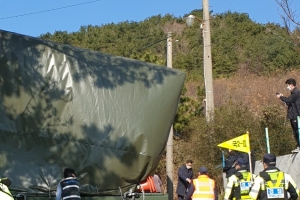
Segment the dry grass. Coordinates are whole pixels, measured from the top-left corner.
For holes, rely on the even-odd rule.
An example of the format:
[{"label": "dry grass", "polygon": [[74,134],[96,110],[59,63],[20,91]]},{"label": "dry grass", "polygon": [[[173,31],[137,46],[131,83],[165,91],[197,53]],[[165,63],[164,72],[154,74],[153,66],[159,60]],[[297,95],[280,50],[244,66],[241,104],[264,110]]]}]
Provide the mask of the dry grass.
[{"label": "dry grass", "polygon": [[[174,187],[174,199],[178,199],[175,193],[177,184],[177,169],[184,163],[186,159],[194,159],[194,173],[196,174],[199,167],[204,165],[211,169],[211,175],[217,182],[218,187],[221,194],[223,193],[222,173],[220,154],[220,150],[216,148],[216,144],[225,139],[223,138],[231,139],[232,135],[237,135],[243,133],[243,127],[252,133],[252,143],[257,142],[255,146],[258,153],[256,157],[258,160],[265,151],[264,136],[264,131],[262,127],[251,127],[251,124],[259,126],[256,121],[249,116],[245,116],[245,120],[237,118],[233,120],[241,126],[235,128],[237,133],[232,133],[230,125],[231,119],[225,119],[232,117],[229,113],[225,118],[223,122],[219,121],[221,126],[213,128],[207,126],[204,121],[197,119],[190,128],[190,134],[174,141],[174,169],[173,173]],[[265,109],[274,106],[279,112],[273,112],[280,118],[284,119],[286,114],[286,107],[275,96],[275,92],[279,92],[286,96],[290,93],[286,89],[285,81],[289,78],[294,78],[300,82],[300,71],[293,71],[278,75],[274,75],[269,77],[255,75],[241,69],[234,77],[214,80],[214,98],[216,109],[220,108],[230,102],[231,104],[247,108],[255,116],[261,119],[266,113]],[[278,129],[268,131],[276,137],[271,142],[273,145],[282,146],[280,142],[285,142],[293,139],[289,125],[285,125],[280,121]],[[199,85],[203,86],[203,83],[195,82],[190,82],[185,84],[188,90],[187,95],[197,99],[197,88]],[[162,179],[164,187],[166,193],[166,179],[165,168],[160,168],[160,175]],[[218,136],[211,137],[210,130],[217,132]],[[161,161],[160,166],[165,166],[165,156]],[[276,139],[276,138],[285,137],[281,140]],[[218,163],[220,166],[216,168],[216,163]],[[274,124],[279,123],[275,119]],[[278,150],[278,152],[284,152],[284,150]]]},{"label": "dry grass", "polygon": [[[230,101],[238,104],[240,103],[244,105],[249,108],[253,112],[258,114],[267,106],[277,105],[281,107],[283,112],[286,112],[286,107],[275,97],[275,93],[279,92],[286,96],[291,94],[286,89],[285,81],[289,78],[294,78],[300,82],[300,71],[293,71],[283,74],[270,77],[264,77],[255,75],[241,70],[238,74],[233,77],[229,78],[225,78],[214,80],[214,96],[215,106],[218,107],[226,104]],[[192,87],[188,87],[188,94],[192,96],[196,96],[196,89],[198,83],[187,83]]]}]

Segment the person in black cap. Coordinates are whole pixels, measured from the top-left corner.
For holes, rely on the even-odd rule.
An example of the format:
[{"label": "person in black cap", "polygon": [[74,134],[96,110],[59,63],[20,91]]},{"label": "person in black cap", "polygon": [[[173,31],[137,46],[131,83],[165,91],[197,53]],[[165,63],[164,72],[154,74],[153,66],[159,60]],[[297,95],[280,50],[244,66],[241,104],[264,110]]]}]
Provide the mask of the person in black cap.
[{"label": "person in black cap", "polygon": [[[267,200],[268,199],[287,199],[296,200],[299,194],[299,190],[296,185],[294,181],[289,174],[283,172],[276,168],[276,156],[273,154],[265,154],[263,158],[263,164],[264,170],[255,178],[253,187],[251,189],[249,196],[253,199]],[[290,197],[288,199],[288,192]]]},{"label": "person in black cap", "polygon": [[63,174],[64,172],[64,179],[58,183],[56,193],[56,200],[62,200],[66,199],[71,200],[79,200],[81,199],[79,190],[80,188],[80,184],[75,175],[75,173],[74,169],[69,168],[65,168]]},{"label": "person in black cap", "polygon": [[191,195],[192,200],[204,200],[202,199],[211,200],[216,200],[218,199],[218,195],[215,183],[215,181],[208,176],[208,172],[207,168],[203,166],[204,167],[200,167],[198,177],[195,179],[193,179],[193,183],[191,187],[189,189],[187,195],[186,194],[187,200]]},{"label": "person in black cap", "polygon": [[[249,172],[250,170],[250,165],[248,153],[242,152],[241,152],[234,150],[229,149],[228,153],[229,153],[228,157],[226,158],[224,163],[225,165],[223,168],[223,172],[226,173],[226,178],[228,178],[234,174],[236,173],[236,167],[235,169],[236,162],[238,158],[242,158],[244,159],[246,163],[246,167]],[[255,168],[255,160],[254,152],[251,152],[251,163],[252,165],[251,168],[253,172]]]},{"label": "person in black cap", "polygon": [[3,200],[14,200],[14,199],[8,188],[11,184],[11,180],[7,178],[1,178],[0,181],[0,199]]},{"label": "person in black cap", "polygon": [[236,162],[235,168],[236,170],[235,174],[229,177],[225,192],[224,200],[229,200],[236,199],[234,200],[246,199],[250,199],[249,193],[252,185],[252,181],[254,180],[255,176],[256,175],[251,174],[247,169],[247,162],[246,160],[242,158],[238,158]]},{"label": "person in black cap", "polygon": [[236,171],[235,166],[237,158],[238,160],[239,155],[236,151],[232,150],[229,149],[228,152],[228,156],[225,160],[225,166],[223,168],[223,172],[226,173],[226,178],[228,178],[233,175]]}]

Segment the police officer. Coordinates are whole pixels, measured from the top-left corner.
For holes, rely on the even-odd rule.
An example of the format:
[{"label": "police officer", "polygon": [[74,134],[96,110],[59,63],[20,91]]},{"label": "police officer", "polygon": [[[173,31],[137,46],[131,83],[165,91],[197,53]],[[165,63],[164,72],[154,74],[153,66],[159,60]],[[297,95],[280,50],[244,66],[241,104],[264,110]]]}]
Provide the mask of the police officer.
[{"label": "police officer", "polygon": [[71,200],[79,200],[81,199],[79,191],[80,185],[79,181],[76,178],[74,169],[68,168],[67,167],[64,171],[64,179],[58,184],[56,194],[56,200],[66,200],[64,199]]},{"label": "police officer", "polygon": [[14,200],[14,199],[8,188],[11,184],[11,180],[7,178],[1,178],[0,181],[0,199],[3,200]]},{"label": "police officer", "polygon": [[236,161],[235,170],[236,168],[236,173],[229,177],[227,185],[225,192],[224,200],[229,200],[236,199],[234,200],[247,199],[251,199],[249,195],[249,194],[252,184],[253,179],[254,181],[255,175],[251,174],[247,169],[247,162],[246,160],[242,158],[238,158]]},{"label": "police officer", "polygon": [[268,199],[288,199],[288,192],[290,197],[289,199],[294,200],[298,199],[299,191],[294,181],[289,174],[282,172],[277,168],[275,167],[276,163],[276,156],[273,154],[265,154],[263,158],[263,164],[264,170],[255,178],[253,187],[252,187],[249,195],[253,199],[267,200]]}]

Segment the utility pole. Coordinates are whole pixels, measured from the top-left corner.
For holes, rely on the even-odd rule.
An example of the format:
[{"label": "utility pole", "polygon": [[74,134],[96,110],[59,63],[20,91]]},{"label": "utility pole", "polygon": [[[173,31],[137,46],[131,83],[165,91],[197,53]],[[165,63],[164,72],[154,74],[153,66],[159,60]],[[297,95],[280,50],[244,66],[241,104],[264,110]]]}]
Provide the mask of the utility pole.
[{"label": "utility pole", "polygon": [[[167,182],[167,186],[168,200],[173,200],[173,126],[171,126],[169,135],[166,147],[166,164]],[[167,39],[167,67],[172,68],[172,33],[170,32],[168,32]]]},{"label": "utility pole", "polygon": [[204,46],[203,63],[204,73],[205,87],[206,99],[205,106],[206,118],[207,122],[209,122],[213,120],[214,114],[214,99],[213,86],[212,69],[212,65],[211,46],[211,42],[210,23],[209,4],[209,0],[202,0],[203,12],[203,42]]}]

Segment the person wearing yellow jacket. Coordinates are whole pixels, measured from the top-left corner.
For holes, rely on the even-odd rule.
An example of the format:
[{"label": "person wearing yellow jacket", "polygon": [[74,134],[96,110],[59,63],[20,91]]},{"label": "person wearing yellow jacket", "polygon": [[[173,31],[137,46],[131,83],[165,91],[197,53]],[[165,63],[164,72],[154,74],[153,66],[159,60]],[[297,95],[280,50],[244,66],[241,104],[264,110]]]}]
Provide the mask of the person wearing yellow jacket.
[{"label": "person wearing yellow jacket", "polygon": [[199,173],[198,178],[194,179],[193,180],[193,189],[192,200],[216,200],[218,199],[218,195],[215,183],[215,181],[208,176],[208,171],[206,167],[202,167],[199,169]]},{"label": "person wearing yellow jacket", "polygon": [[1,178],[0,181],[0,200],[14,200],[14,199],[8,188],[11,184],[11,183],[10,179],[6,178]]},{"label": "person wearing yellow jacket", "polygon": [[254,181],[255,175],[251,174],[247,169],[247,161],[242,158],[238,158],[235,163],[235,166],[236,172],[228,178],[228,182],[226,187],[225,192],[224,200],[238,200],[242,199],[246,200],[246,199],[250,200],[251,199],[249,195],[252,184],[253,179]]},{"label": "person wearing yellow jacket", "polygon": [[253,200],[257,199],[262,200],[274,199],[279,200],[279,199],[286,200],[288,199],[295,200],[299,197],[299,190],[296,185],[294,181],[290,175],[279,170],[276,166],[276,156],[273,154],[265,154],[263,158],[263,164],[264,170],[255,178],[253,187],[252,187],[249,195]]}]

